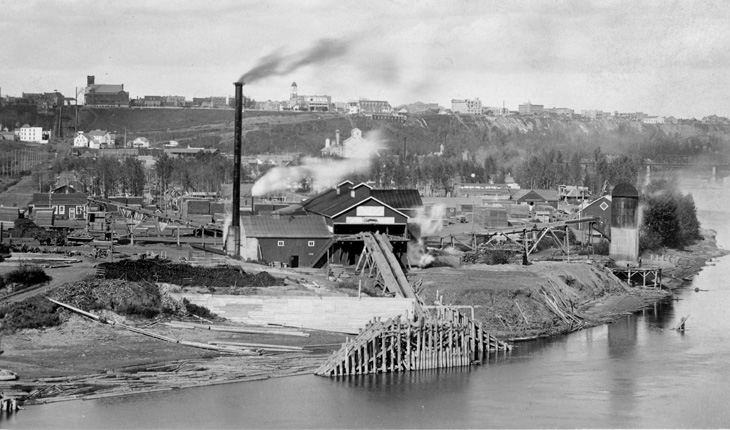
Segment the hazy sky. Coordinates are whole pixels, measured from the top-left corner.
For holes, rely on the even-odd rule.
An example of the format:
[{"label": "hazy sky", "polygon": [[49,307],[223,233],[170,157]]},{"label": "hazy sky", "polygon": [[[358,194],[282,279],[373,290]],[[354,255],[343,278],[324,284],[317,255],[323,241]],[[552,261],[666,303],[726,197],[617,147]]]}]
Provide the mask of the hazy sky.
[{"label": "hazy sky", "polygon": [[630,111],[698,118],[710,114],[729,115],[730,37],[730,7],[727,1],[551,1],[419,0],[361,1],[132,0],[114,1],[86,0],[0,0],[0,87],[2,95],[57,90],[69,96],[86,83],[86,75],[96,75],[96,83],[123,84],[133,98],[146,95],[229,96],[234,92],[233,82],[268,55],[290,56],[313,47],[320,39],[335,39],[341,49],[337,57],[253,82],[244,88],[245,94],[259,100],[287,100],[291,81],[297,81],[300,94],[328,94],[336,101],[364,98],[389,100],[393,105],[417,101],[437,102],[450,108],[450,99],[479,97],[485,105],[505,105],[514,110],[525,101],[552,107]]}]

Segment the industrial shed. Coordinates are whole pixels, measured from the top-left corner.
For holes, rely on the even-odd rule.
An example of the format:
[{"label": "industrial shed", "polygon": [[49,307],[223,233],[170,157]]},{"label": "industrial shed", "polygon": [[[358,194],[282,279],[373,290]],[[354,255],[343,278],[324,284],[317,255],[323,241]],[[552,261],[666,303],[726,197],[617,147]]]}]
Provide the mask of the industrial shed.
[{"label": "industrial shed", "polygon": [[293,216],[273,214],[241,217],[241,254],[242,258],[270,263],[282,263],[292,267],[314,267],[320,262],[325,263],[327,252],[332,242],[332,235],[323,217],[316,215]]}]

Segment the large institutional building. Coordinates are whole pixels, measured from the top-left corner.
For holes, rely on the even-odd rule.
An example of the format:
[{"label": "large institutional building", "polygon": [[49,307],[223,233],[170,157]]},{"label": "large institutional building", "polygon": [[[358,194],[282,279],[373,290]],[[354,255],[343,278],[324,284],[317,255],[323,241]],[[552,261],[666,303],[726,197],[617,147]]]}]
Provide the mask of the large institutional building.
[{"label": "large institutional building", "polygon": [[291,86],[289,106],[291,109],[309,111],[329,111],[331,106],[331,96],[325,95],[298,95],[298,88],[296,82],[293,82]]},{"label": "large institutional building", "polygon": [[87,76],[87,84],[85,92],[85,104],[88,105],[102,107],[128,107],[130,103],[129,94],[124,88],[124,84],[95,84],[95,76]]},{"label": "large institutional building", "polygon": [[475,115],[482,114],[482,104],[480,98],[476,98],[472,100],[468,99],[452,99],[451,103],[452,105],[452,112],[456,113],[469,114]]}]

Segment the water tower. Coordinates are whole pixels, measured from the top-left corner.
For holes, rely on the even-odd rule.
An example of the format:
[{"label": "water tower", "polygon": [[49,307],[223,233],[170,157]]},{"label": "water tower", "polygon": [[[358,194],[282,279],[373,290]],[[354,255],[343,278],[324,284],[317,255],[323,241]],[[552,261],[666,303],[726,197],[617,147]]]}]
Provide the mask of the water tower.
[{"label": "water tower", "polygon": [[638,219],[639,197],[637,189],[633,185],[626,183],[620,183],[612,190],[611,227],[611,233],[610,256],[615,260],[618,265],[622,265],[629,264],[634,265],[638,262],[639,252],[639,232]]}]

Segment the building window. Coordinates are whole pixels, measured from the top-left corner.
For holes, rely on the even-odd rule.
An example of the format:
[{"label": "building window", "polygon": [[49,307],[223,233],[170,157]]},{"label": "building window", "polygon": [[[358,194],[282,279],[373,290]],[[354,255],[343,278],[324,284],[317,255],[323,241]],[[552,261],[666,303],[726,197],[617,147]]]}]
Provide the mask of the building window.
[{"label": "building window", "polygon": [[308,247],[314,247],[315,245],[315,241],[308,241]]},{"label": "building window", "polygon": [[65,214],[65,207],[64,205],[60,205],[58,206],[59,210],[59,214]]},{"label": "building window", "polygon": [[282,247],[286,245],[285,244],[284,241],[278,241],[277,244],[278,247]]}]

